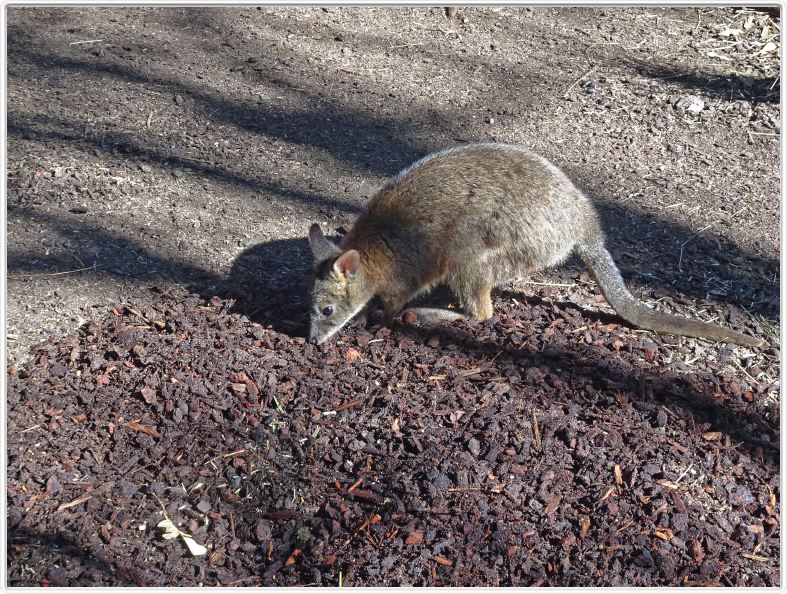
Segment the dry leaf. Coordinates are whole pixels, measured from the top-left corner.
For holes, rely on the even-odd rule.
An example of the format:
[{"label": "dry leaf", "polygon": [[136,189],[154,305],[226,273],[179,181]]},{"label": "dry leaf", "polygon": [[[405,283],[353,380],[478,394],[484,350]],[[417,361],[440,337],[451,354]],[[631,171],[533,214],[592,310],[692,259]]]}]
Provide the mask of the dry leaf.
[{"label": "dry leaf", "polygon": [[658,529],[654,531],[654,535],[659,538],[665,541],[668,541],[672,539],[674,535],[671,529],[667,528],[668,529]]},{"label": "dry leaf", "polygon": [[394,434],[397,438],[401,438],[402,434],[400,428],[400,423],[398,418],[395,418],[392,423],[391,425],[391,429]]},{"label": "dry leaf", "polygon": [[584,538],[587,534],[591,525],[591,521],[589,516],[583,515],[580,520],[580,538]]},{"label": "dry leaf", "polygon": [[207,554],[207,548],[193,540],[191,537],[181,533],[181,537],[182,537],[191,554],[196,557],[197,556],[201,556]]},{"label": "dry leaf", "polygon": [[723,30],[721,30],[718,34],[719,37],[738,37],[743,31],[739,29],[732,29],[725,25]]},{"label": "dry leaf", "polygon": [[163,530],[161,537],[166,540],[169,540],[177,537],[181,534],[180,530],[176,527],[172,521],[168,519],[164,519],[156,525]]},{"label": "dry leaf", "polygon": [[417,545],[422,543],[424,537],[422,533],[417,531],[412,531],[408,536],[404,544],[413,545]]},{"label": "dry leaf", "polygon": [[707,432],[702,434],[702,438],[707,441],[718,441],[721,437],[722,436],[721,432]]},{"label": "dry leaf", "polygon": [[618,464],[615,464],[614,469],[615,480],[617,485],[619,486],[623,484],[622,474],[622,470]]},{"label": "dry leaf", "polygon": [[361,354],[355,348],[349,347],[345,354],[345,359],[348,361],[357,361],[362,358]]},{"label": "dry leaf", "polygon": [[773,42],[769,42],[765,44],[765,46],[757,53],[768,53],[777,50],[777,45]]},{"label": "dry leaf", "polygon": [[173,539],[180,536],[193,556],[201,556],[207,554],[207,548],[197,542],[189,535],[180,530],[170,519],[164,519],[156,526],[163,530],[161,537],[167,540]]}]

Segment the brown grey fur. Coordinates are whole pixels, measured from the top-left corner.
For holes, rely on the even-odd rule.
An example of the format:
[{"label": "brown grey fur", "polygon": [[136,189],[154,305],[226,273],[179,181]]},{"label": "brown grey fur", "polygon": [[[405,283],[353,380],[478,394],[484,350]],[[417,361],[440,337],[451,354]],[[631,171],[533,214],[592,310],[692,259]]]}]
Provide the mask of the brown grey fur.
[{"label": "brown grey fur", "polygon": [[558,168],[525,147],[496,143],[466,145],[429,155],[395,176],[374,196],[338,248],[326,239],[317,225],[311,227],[309,237],[315,259],[310,339],[321,343],[345,325],[375,294],[382,298],[387,324],[410,299],[438,283],[446,283],[458,296],[467,314],[484,320],[492,315],[489,289],[500,284],[561,263],[574,251],[586,262],[606,298],[619,315],[636,326],[660,332],[707,338],[752,346],[762,346],[763,341],[715,325],[661,313],[640,302],[629,292],[605,244],[605,237],[593,204]]}]

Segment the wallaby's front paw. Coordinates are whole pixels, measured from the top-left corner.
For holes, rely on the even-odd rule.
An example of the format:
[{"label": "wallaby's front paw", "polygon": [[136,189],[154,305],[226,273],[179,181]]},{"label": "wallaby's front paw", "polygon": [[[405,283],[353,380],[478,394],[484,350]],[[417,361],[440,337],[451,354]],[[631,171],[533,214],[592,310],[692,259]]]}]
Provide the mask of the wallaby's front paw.
[{"label": "wallaby's front paw", "polygon": [[364,311],[356,315],[354,322],[353,320],[353,325],[362,328],[366,327],[368,323],[369,319],[368,312]]}]

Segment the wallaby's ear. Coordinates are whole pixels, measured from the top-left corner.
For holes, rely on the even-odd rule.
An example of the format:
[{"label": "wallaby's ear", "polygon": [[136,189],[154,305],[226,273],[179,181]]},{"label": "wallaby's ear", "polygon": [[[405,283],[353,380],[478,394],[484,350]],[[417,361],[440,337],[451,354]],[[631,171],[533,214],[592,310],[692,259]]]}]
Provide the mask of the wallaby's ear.
[{"label": "wallaby's ear", "polygon": [[319,224],[314,223],[310,226],[308,236],[310,245],[313,255],[315,264],[323,261],[340,253],[339,247],[334,244],[325,238]]},{"label": "wallaby's ear", "polygon": [[355,250],[349,250],[342,254],[334,263],[333,268],[336,273],[339,274],[351,277],[355,275],[358,271],[360,266],[360,254]]}]

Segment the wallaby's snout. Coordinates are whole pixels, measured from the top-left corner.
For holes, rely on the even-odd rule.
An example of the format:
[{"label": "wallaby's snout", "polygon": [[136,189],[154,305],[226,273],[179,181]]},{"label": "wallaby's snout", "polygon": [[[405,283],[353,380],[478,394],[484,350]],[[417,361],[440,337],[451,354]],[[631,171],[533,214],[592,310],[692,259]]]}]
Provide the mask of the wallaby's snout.
[{"label": "wallaby's snout", "polygon": [[320,332],[319,323],[314,314],[311,314],[309,320],[308,342],[316,346],[317,345],[321,344],[325,341],[326,337]]}]

